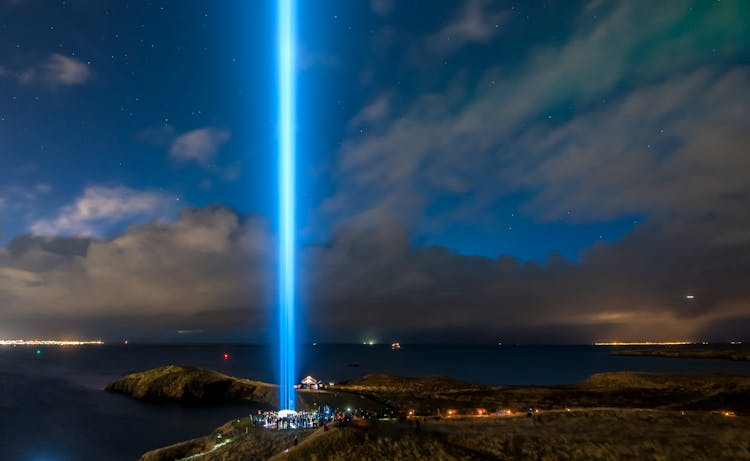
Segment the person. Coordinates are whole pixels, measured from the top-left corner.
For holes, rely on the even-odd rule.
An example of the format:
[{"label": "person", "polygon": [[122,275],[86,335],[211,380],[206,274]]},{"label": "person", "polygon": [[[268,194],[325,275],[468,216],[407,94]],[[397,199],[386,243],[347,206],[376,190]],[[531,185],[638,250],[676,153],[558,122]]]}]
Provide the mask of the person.
[{"label": "person", "polygon": [[323,426],[323,431],[326,432],[329,430],[328,426],[329,425],[325,424]]},{"label": "person", "polygon": [[418,419],[417,418],[415,422],[416,424],[416,429],[419,430],[420,428],[420,420]]},{"label": "person", "polygon": [[294,440],[294,446],[296,447],[298,444],[298,436],[295,435]]}]

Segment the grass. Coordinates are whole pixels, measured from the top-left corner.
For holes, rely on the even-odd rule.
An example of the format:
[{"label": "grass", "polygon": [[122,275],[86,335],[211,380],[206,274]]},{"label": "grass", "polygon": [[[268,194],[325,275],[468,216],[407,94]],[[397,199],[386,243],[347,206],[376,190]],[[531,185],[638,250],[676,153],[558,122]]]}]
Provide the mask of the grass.
[{"label": "grass", "polygon": [[[204,461],[273,460],[338,460],[361,459],[416,460],[502,460],[519,459],[542,460],[683,460],[719,460],[750,459],[750,398],[750,376],[715,374],[689,375],[619,372],[596,374],[575,385],[546,387],[530,386],[495,387],[471,384],[445,377],[410,378],[373,375],[336,386],[336,391],[301,391],[297,396],[308,405],[327,403],[336,407],[391,408],[427,415],[448,415],[448,408],[455,414],[477,414],[477,408],[484,408],[492,415],[496,409],[510,409],[521,415],[530,406],[542,410],[534,419],[523,416],[430,418],[417,430],[415,423],[375,422],[364,428],[292,431],[276,431],[250,427],[246,418],[230,422],[208,436],[147,453],[141,461],[162,461],[185,458]],[[295,434],[300,438],[300,446],[292,447]],[[230,439],[226,445],[216,445]]]},{"label": "grass", "polygon": [[243,400],[272,406],[277,398],[276,386],[261,382],[244,379],[236,378],[213,371],[192,367],[176,365],[170,365],[146,371],[130,374],[106,386],[107,391],[127,394],[137,399],[157,401],[169,400],[196,403],[233,401]]},{"label": "grass", "polygon": [[399,461],[414,460],[632,460],[727,460],[750,459],[750,425],[745,418],[732,418],[710,413],[686,413],[658,410],[587,409],[543,413],[541,421],[520,417],[506,417],[429,420],[418,429],[405,423],[380,423],[363,430],[352,429],[332,430],[305,441],[297,447],[273,457],[273,461],[375,459]]},{"label": "grass", "polygon": [[739,375],[711,374],[694,375],[619,372],[596,374],[577,384],[565,386],[517,386],[495,387],[467,384],[442,377],[406,378],[377,375],[337,386],[341,390],[362,394],[396,408],[413,409],[417,414],[434,415],[439,409],[443,414],[448,409],[455,409],[459,412],[470,412],[478,408],[484,408],[490,410],[503,408],[520,409],[531,407],[540,407],[544,409],[562,409],[568,407],[603,407],[683,409],[710,410],[729,408],[734,411],[750,413],[750,377]]},{"label": "grass", "polygon": [[[249,418],[245,417],[231,421],[216,429],[209,435],[147,452],[141,457],[139,461],[171,461],[175,460],[196,461],[246,461],[265,460],[282,451],[293,446],[295,436],[302,440],[314,433],[314,429],[296,430],[269,430],[259,427],[253,427]],[[223,442],[224,445],[214,448]]]}]

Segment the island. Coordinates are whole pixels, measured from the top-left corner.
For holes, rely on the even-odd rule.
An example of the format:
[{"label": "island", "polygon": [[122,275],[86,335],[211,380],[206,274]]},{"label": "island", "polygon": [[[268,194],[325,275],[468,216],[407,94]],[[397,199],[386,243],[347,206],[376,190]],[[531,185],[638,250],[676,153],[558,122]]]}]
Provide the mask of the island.
[{"label": "island", "polygon": [[[290,430],[265,429],[245,415],[227,423],[205,436],[145,453],[140,461],[192,460],[215,461],[250,460],[365,459],[419,460],[424,459],[655,459],[749,459],[750,453],[750,376],[724,374],[679,374],[616,372],[596,374],[579,383],[561,386],[491,386],[469,383],[443,376],[405,377],[370,375],[347,382],[337,383],[334,389],[297,391],[298,407],[303,409],[326,403],[339,408],[350,408],[353,414],[352,424],[340,427],[331,423],[328,427]],[[216,376],[206,370],[165,367],[144,373],[150,377],[182,371],[191,378],[164,380],[148,379],[151,394],[161,396],[171,394],[157,387],[173,381],[188,383],[195,380],[194,376]],[[378,417],[365,416],[363,409],[373,409]],[[257,383],[216,373],[224,379]],[[263,383],[265,391],[275,392],[274,385]],[[189,400],[195,400],[200,393],[194,393]],[[134,397],[145,394],[130,391]]]}]

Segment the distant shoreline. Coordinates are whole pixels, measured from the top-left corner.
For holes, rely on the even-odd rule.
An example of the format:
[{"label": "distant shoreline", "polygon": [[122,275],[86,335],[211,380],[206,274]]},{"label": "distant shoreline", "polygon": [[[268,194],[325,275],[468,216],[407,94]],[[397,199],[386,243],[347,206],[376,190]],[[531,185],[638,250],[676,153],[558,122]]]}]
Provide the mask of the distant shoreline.
[{"label": "distant shoreline", "polygon": [[745,350],[690,348],[651,348],[647,349],[635,349],[617,350],[610,352],[610,355],[619,356],[643,356],[672,358],[719,359],[738,361],[750,361],[750,350]]}]

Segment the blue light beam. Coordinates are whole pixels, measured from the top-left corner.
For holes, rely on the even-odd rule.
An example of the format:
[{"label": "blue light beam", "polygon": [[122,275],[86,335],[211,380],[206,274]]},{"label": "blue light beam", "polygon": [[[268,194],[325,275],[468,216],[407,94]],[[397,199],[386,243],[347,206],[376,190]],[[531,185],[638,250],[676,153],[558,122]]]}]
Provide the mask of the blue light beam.
[{"label": "blue light beam", "polygon": [[294,137],[295,127],[295,0],[278,0],[278,32],[279,140],[278,151],[279,173],[279,342],[280,375],[279,384],[279,405],[281,409],[295,409],[295,292],[295,141]]}]

